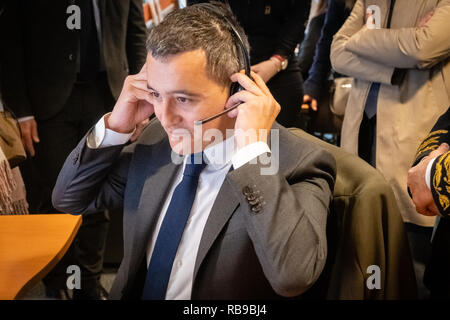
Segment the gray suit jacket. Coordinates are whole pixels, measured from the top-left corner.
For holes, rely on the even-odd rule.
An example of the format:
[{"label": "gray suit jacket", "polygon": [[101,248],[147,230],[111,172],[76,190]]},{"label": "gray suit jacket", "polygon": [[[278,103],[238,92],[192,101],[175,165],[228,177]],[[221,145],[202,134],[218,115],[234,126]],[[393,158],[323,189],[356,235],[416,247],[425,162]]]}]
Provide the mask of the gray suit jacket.
[{"label": "gray suit jacket", "polygon": [[[292,134],[278,124],[274,124],[274,129],[279,129],[279,172],[274,175],[260,175],[261,164],[248,163],[228,173],[216,199],[203,232],[196,260],[192,293],[192,299],[274,299],[283,296],[291,297],[298,296],[310,287],[319,276],[325,264],[327,251],[326,222],[335,176],[335,162],[333,157],[321,148]],[[123,227],[124,256],[110,295],[111,299],[140,298],[146,272],[146,249],[171,182],[177,171],[177,166],[171,160],[171,151],[167,136],[159,122],[155,119],[150,123],[137,142],[126,146],[122,145],[97,149],[87,147],[84,138],[68,157],[60,174],[53,193],[53,204],[59,210],[75,214],[86,214],[108,208],[124,207]],[[263,197],[265,202],[261,211],[255,213],[242,191],[246,186]]]}]

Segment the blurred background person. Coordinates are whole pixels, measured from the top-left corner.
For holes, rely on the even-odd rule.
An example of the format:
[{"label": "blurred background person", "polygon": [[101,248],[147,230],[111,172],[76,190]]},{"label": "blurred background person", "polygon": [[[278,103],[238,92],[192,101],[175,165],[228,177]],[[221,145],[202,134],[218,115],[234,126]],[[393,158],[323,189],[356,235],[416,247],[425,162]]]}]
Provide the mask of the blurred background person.
[{"label": "blurred background person", "polygon": [[407,184],[418,213],[427,216],[437,216],[435,227],[433,231],[431,256],[426,266],[424,277],[424,283],[430,291],[430,297],[433,299],[446,299],[450,298],[450,275],[448,271],[450,268],[450,182],[449,178],[450,172],[447,164],[450,160],[450,153],[449,149],[450,139],[450,107],[438,120],[419,148],[413,167],[409,170]]},{"label": "blurred background person", "polygon": [[328,0],[311,0],[311,6],[310,13],[306,29],[304,38],[298,48],[297,56],[302,74],[302,78],[305,79],[308,77],[308,73],[313,62],[315,50],[318,41],[321,35],[321,31],[325,20],[325,17],[328,6]]},{"label": "blurred background person", "polygon": [[331,48],[331,60],[333,68],[338,72],[353,77],[354,81],[345,113],[341,137],[341,146],[348,151],[357,154],[380,171],[394,190],[406,227],[413,256],[420,297],[425,298],[428,293],[422,282],[424,267],[430,252],[430,237],[435,218],[418,214],[407,192],[407,172],[415,158],[414,151],[439,117],[450,106],[450,34],[447,29],[450,18],[450,0],[442,0],[438,2],[434,0],[412,1],[403,0],[391,1],[387,7],[385,1],[370,1],[358,0],[350,16],[335,36]]},{"label": "blurred background person", "polygon": [[[228,2],[242,27],[249,38],[252,69],[255,73],[259,74],[266,83],[272,94],[281,106],[281,110],[276,121],[286,127],[300,127],[300,110],[303,94],[302,89],[303,81],[298,61],[294,53],[296,47],[303,40],[306,23],[308,19],[311,4],[311,0],[269,0],[265,1],[253,0],[244,1],[236,0],[225,0],[221,2]],[[209,1],[195,0],[187,0],[188,5]]]},{"label": "blurred background person", "polygon": [[[25,188],[18,164],[26,159],[26,154],[22,145],[19,127],[16,117],[5,104],[2,93],[5,89],[4,82],[4,77],[1,76],[4,65],[9,63],[6,58],[6,51],[10,49],[6,46],[0,50],[0,214],[28,214],[28,204],[26,200],[26,193]],[[8,20],[12,18],[6,12],[6,2],[0,2],[0,42],[5,43],[6,34],[10,32],[8,29]]]},{"label": "blurred background person", "polygon": [[[145,45],[146,33],[141,0],[122,1],[118,0],[71,0],[37,1],[25,0],[19,1],[7,0],[5,11],[10,16],[5,44],[8,48],[2,73],[5,102],[19,118],[23,143],[30,157],[22,167],[31,213],[57,213],[51,202],[51,193],[62,165],[70,152],[102,114],[111,110],[120,92],[125,76],[138,72],[144,63],[146,55]],[[44,280],[47,296],[51,298],[67,298],[66,277],[67,266],[73,264],[81,267],[81,290],[74,290],[73,299],[103,299],[107,294],[99,282],[103,266],[103,258],[109,218],[107,212],[99,212],[83,218],[82,225],[71,247],[65,257]]]},{"label": "blurred background person", "polygon": [[[303,87],[304,89],[303,103],[310,103],[313,110],[317,110],[318,104],[323,94],[327,94],[329,90],[327,82],[332,71],[330,57],[330,49],[334,34],[340,29],[350,13],[356,0],[328,0],[328,8],[326,11],[323,26],[321,29],[320,37],[315,48],[313,60]],[[332,77],[338,77],[339,75],[334,73]]]}]

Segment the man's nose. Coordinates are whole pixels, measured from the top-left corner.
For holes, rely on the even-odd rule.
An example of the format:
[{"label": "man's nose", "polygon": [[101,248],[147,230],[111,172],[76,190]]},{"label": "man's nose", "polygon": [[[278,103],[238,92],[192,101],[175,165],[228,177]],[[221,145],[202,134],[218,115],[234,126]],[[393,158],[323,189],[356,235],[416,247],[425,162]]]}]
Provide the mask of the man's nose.
[{"label": "man's nose", "polygon": [[[164,99],[159,103],[158,104],[158,109],[157,116],[161,123],[164,127],[169,128],[174,126],[181,122],[182,118],[176,111],[176,110],[175,106],[171,104],[171,99]],[[158,115],[159,112],[159,117]]]}]

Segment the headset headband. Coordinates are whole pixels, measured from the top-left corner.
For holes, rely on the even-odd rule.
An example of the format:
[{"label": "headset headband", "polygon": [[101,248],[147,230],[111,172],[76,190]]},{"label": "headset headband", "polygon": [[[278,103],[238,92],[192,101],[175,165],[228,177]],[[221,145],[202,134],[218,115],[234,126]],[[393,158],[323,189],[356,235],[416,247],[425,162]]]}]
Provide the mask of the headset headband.
[{"label": "headset headband", "polygon": [[244,43],[240,34],[234,25],[234,23],[212,4],[208,3],[200,3],[195,6],[201,7],[208,10],[214,14],[218,17],[223,19],[226,21],[235,37],[238,50],[244,61],[244,69],[247,76],[250,77],[250,73],[251,67],[249,54]]}]

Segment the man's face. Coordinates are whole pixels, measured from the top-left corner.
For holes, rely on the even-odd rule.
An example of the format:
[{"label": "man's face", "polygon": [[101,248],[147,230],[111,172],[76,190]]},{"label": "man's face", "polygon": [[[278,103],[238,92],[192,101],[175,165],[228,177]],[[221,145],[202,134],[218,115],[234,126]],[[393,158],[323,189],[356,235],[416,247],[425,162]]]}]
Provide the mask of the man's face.
[{"label": "man's face", "polygon": [[[163,58],[154,59],[150,52],[147,56],[147,76],[148,88],[153,98],[155,114],[161,123],[168,136],[172,150],[180,155],[201,150],[194,150],[194,121],[206,118],[224,110],[230,89],[218,84],[207,76],[206,69],[206,57],[203,50],[195,50]],[[225,129],[234,127],[234,120],[224,115],[202,126],[203,132],[212,128],[220,130],[225,135]],[[190,149],[183,148],[182,138],[187,132],[191,136]],[[211,141],[204,141],[200,144],[203,150]]]}]

